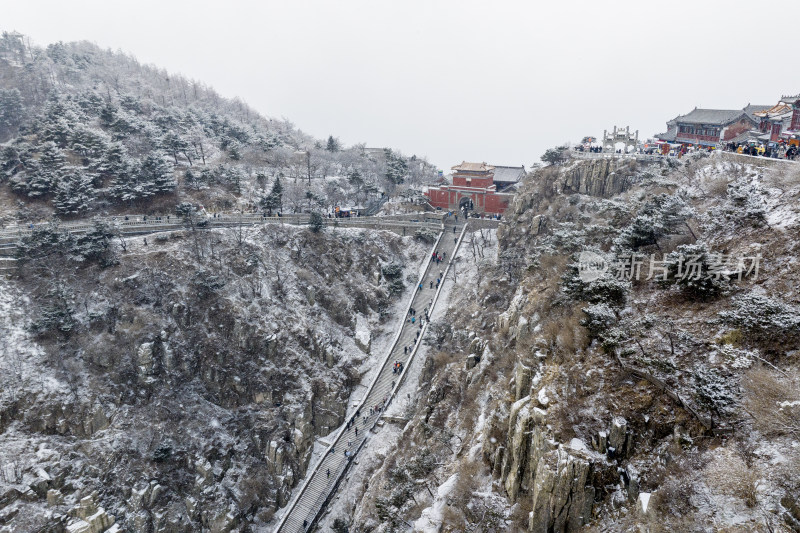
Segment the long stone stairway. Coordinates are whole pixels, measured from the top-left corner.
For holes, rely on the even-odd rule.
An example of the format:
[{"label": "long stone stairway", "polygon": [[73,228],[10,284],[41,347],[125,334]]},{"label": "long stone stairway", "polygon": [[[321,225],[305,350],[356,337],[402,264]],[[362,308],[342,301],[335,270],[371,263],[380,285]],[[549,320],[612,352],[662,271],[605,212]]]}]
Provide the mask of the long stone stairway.
[{"label": "long stone stairway", "polygon": [[[425,316],[425,307],[431,315],[442,287],[437,288],[436,280],[441,276],[443,285],[453,258],[466,230],[466,225],[460,216],[460,223],[451,217],[446,219],[441,233],[434,247],[436,251],[445,255],[445,261],[438,264],[427,257],[427,266],[406,308],[405,316],[401,317],[395,339],[384,359],[380,368],[359,405],[331,440],[331,444],[322,457],[309,471],[302,486],[287,507],[274,531],[278,533],[296,533],[308,531],[313,527],[344,476],[350,463],[363,446],[369,446],[369,439],[379,418],[391,401],[421,343],[428,325],[424,320],[421,328],[419,320]],[[403,372],[393,372],[395,361],[403,363]],[[411,324],[409,310],[412,306],[415,310],[416,323]]]}]

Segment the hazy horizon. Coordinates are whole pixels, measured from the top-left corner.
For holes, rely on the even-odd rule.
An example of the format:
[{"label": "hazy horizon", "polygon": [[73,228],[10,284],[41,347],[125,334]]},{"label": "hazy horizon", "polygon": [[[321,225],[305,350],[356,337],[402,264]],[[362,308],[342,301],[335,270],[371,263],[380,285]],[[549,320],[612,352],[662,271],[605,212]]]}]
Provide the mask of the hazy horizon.
[{"label": "hazy horizon", "polygon": [[[666,8],[625,0],[611,6],[582,1],[542,6],[525,3],[433,2],[410,1],[399,4],[379,4],[360,0],[334,4],[319,1],[297,2],[228,3],[143,1],[128,9],[93,0],[63,2],[37,1],[4,6],[2,30],[21,32],[43,47],[53,42],[85,40],[133,55],[137,59],[210,85],[225,97],[239,97],[263,115],[289,119],[300,129],[321,139],[332,134],[348,145],[360,142],[425,157],[445,171],[463,160],[529,166],[550,146],[598,135],[615,126],[629,126],[644,139],[664,130],[666,121],[695,107],[738,109],[748,104],[773,104],[783,94],[800,92],[800,75],[790,67],[793,50],[788,32],[770,36],[771,52],[756,44],[752,4],[735,1],[720,7],[675,1]],[[758,13],[782,14],[779,3],[760,3]]]}]

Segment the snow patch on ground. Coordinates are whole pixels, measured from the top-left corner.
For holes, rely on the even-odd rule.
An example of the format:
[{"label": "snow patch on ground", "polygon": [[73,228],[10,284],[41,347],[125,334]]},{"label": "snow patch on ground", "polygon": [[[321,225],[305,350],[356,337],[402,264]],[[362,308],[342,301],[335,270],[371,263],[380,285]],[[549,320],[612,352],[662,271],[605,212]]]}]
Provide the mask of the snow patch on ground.
[{"label": "snow patch on ground", "polygon": [[10,396],[23,391],[46,393],[68,392],[68,387],[45,369],[50,365],[41,364],[45,353],[38,344],[30,338],[29,328],[30,324],[29,315],[30,300],[6,281],[0,281],[0,344],[0,402],[15,399]]}]

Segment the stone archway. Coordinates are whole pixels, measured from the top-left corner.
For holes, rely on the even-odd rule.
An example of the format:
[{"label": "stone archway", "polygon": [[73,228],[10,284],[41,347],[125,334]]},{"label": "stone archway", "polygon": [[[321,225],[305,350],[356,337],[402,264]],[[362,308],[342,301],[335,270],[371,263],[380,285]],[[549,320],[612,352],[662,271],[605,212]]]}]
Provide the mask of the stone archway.
[{"label": "stone archway", "polygon": [[632,150],[635,151],[638,146],[638,129],[632,134],[628,125],[624,130],[615,126],[611,132],[604,130],[602,146],[602,151],[605,153],[615,153],[619,144],[623,144],[624,146],[623,153],[628,153]]},{"label": "stone archway", "polygon": [[474,205],[473,201],[471,197],[464,196],[459,200],[458,209],[461,211],[469,211],[474,210]]}]

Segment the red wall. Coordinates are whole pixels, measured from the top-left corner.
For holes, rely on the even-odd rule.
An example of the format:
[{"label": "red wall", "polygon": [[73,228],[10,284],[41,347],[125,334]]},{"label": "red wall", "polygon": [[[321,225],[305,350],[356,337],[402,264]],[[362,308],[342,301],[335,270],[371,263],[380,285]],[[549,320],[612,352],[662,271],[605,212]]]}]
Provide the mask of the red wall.
[{"label": "red wall", "polygon": [[727,141],[750,129],[751,125],[749,121],[743,119],[738,122],[727,127],[724,136],[723,140]]},{"label": "red wall", "polygon": [[[491,176],[486,177],[454,175],[453,178],[453,185],[465,187],[484,188],[491,186],[493,183],[493,177]],[[470,179],[469,184],[466,180]]]},{"label": "red wall", "polygon": [[456,210],[461,199],[468,196],[472,199],[475,211],[493,214],[503,214],[510,202],[511,195],[500,195],[493,192],[486,193],[481,191],[472,192],[443,190],[431,188],[426,194],[430,200],[430,204],[436,207],[449,210]]},{"label": "red wall", "polygon": [[770,140],[773,141],[778,141],[781,131],[782,127],[782,123],[774,123],[772,124]]}]

